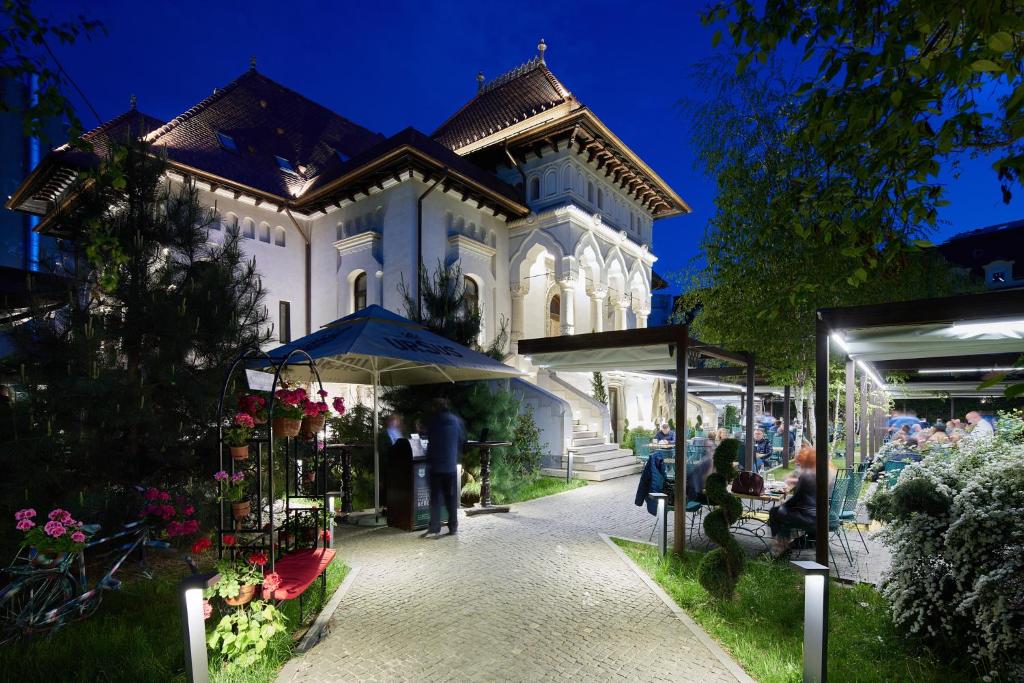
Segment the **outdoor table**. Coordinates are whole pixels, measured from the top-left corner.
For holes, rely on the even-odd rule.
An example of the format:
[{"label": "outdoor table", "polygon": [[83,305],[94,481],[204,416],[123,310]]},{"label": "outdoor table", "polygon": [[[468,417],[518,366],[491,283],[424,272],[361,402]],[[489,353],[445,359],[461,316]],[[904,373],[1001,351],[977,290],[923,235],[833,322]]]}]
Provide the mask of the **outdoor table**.
[{"label": "outdoor table", "polygon": [[767,539],[770,535],[770,528],[768,524],[768,511],[763,508],[765,503],[771,503],[769,510],[784,500],[788,493],[772,493],[767,490],[758,496],[738,493],[732,493],[738,498],[745,503],[746,510],[731,527],[734,533],[746,535],[761,541],[767,549],[769,545]]},{"label": "outdoor table", "polygon": [[471,515],[487,513],[508,512],[509,506],[491,506],[490,479],[490,452],[492,448],[497,447],[511,446],[512,442],[504,441],[467,441],[466,446],[479,449],[481,465],[481,482],[480,507],[467,510],[466,514]]}]

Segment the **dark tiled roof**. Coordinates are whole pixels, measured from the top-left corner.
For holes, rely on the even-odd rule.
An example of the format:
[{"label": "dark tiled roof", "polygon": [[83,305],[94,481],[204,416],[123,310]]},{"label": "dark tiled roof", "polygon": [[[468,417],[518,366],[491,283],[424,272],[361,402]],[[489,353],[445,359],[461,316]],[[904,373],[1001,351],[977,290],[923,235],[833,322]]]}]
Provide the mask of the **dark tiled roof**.
[{"label": "dark tiled roof", "polygon": [[473,142],[573,99],[571,94],[538,57],[507,73],[484,86],[478,94],[436,130],[431,137],[451,149],[456,150]]},{"label": "dark tiled roof", "polygon": [[[162,120],[147,115],[133,108],[82,135],[82,140],[91,144],[93,154],[104,158],[110,151],[112,143],[124,144],[142,137],[165,124]],[[70,145],[63,145],[59,151],[70,150]]]},{"label": "dark tiled roof", "polygon": [[[234,81],[151,134],[148,138],[155,146],[165,148],[170,160],[276,196],[297,197],[308,181],[318,176],[323,168],[332,165],[339,151],[347,156],[354,156],[382,140],[383,136],[360,126],[251,69]],[[237,151],[226,149],[218,139],[218,133],[231,136]],[[277,157],[287,160],[295,172],[284,171],[278,164]]]}]

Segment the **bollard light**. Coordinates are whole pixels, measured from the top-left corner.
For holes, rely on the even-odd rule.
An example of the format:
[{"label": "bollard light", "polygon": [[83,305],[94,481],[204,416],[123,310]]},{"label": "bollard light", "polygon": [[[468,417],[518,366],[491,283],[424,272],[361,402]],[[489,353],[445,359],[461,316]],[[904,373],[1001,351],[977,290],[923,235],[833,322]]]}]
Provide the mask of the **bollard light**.
[{"label": "bollard light", "polygon": [[661,522],[661,531],[658,544],[660,556],[664,557],[667,551],[667,494],[663,493],[651,493],[648,497],[657,500],[657,509],[656,518]]},{"label": "bollard light", "polygon": [[183,579],[180,586],[182,631],[184,644],[186,677],[190,683],[208,683],[209,677],[205,625],[205,620],[203,610],[204,590],[213,586],[220,580],[220,573],[194,574]]},{"label": "bollard light", "polygon": [[829,580],[829,568],[812,561],[792,561],[791,563],[804,574],[805,580],[804,652],[804,672],[803,679],[805,683],[825,683],[827,679],[828,600]]}]

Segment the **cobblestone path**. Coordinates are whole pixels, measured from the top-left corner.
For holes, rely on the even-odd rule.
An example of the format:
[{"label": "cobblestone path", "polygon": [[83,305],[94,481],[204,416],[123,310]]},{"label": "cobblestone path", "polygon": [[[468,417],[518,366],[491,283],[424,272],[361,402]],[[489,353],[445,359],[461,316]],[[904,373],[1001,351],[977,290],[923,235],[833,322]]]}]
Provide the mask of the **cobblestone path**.
[{"label": "cobblestone path", "polygon": [[599,533],[647,539],[654,519],[632,503],[638,477],[628,477],[513,506],[512,513],[462,518],[458,536],[429,540],[388,529],[337,533],[337,547],[342,558],[360,569],[321,642],[282,672],[282,681],[623,681],[736,681],[729,670],[599,537]]}]

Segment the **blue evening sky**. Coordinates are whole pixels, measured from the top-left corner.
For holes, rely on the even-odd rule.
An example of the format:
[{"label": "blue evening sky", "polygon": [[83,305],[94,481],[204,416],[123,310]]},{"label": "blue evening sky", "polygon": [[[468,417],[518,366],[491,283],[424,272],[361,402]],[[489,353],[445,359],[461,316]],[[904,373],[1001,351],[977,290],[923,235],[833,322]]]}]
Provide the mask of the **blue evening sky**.
[{"label": "blue evening sky", "polygon": [[[121,0],[69,2],[39,2],[36,10],[53,18],[81,13],[104,22],[108,34],[58,52],[63,64],[105,120],[126,110],[131,94],[137,95],[140,111],[167,120],[243,73],[254,55],[261,72],[362,125],[389,135],[409,125],[429,133],[475,93],[477,70],[490,79],[532,57],[541,36],[548,42],[547,64],[564,84],[672,186],[691,206],[694,213],[655,223],[656,270],[668,276],[699,255],[699,239],[713,208],[715,184],[695,169],[689,138],[691,122],[677,105],[681,98],[700,98],[700,92],[690,75],[692,65],[719,52],[710,47],[711,29],[701,26],[698,11],[703,2],[540,2],[533,0],[514,2],[314,2],[309,0],[225,2],[145,2]],[[954,233],[1022,217],[1019,198],[1004,206],[989,160],[963,160],[958,179],[947,171],[950,205],[940,213],[944,224],[933,238],[937,242]],[[83,108],[82,119],[88,129],[96,122]]]}]

